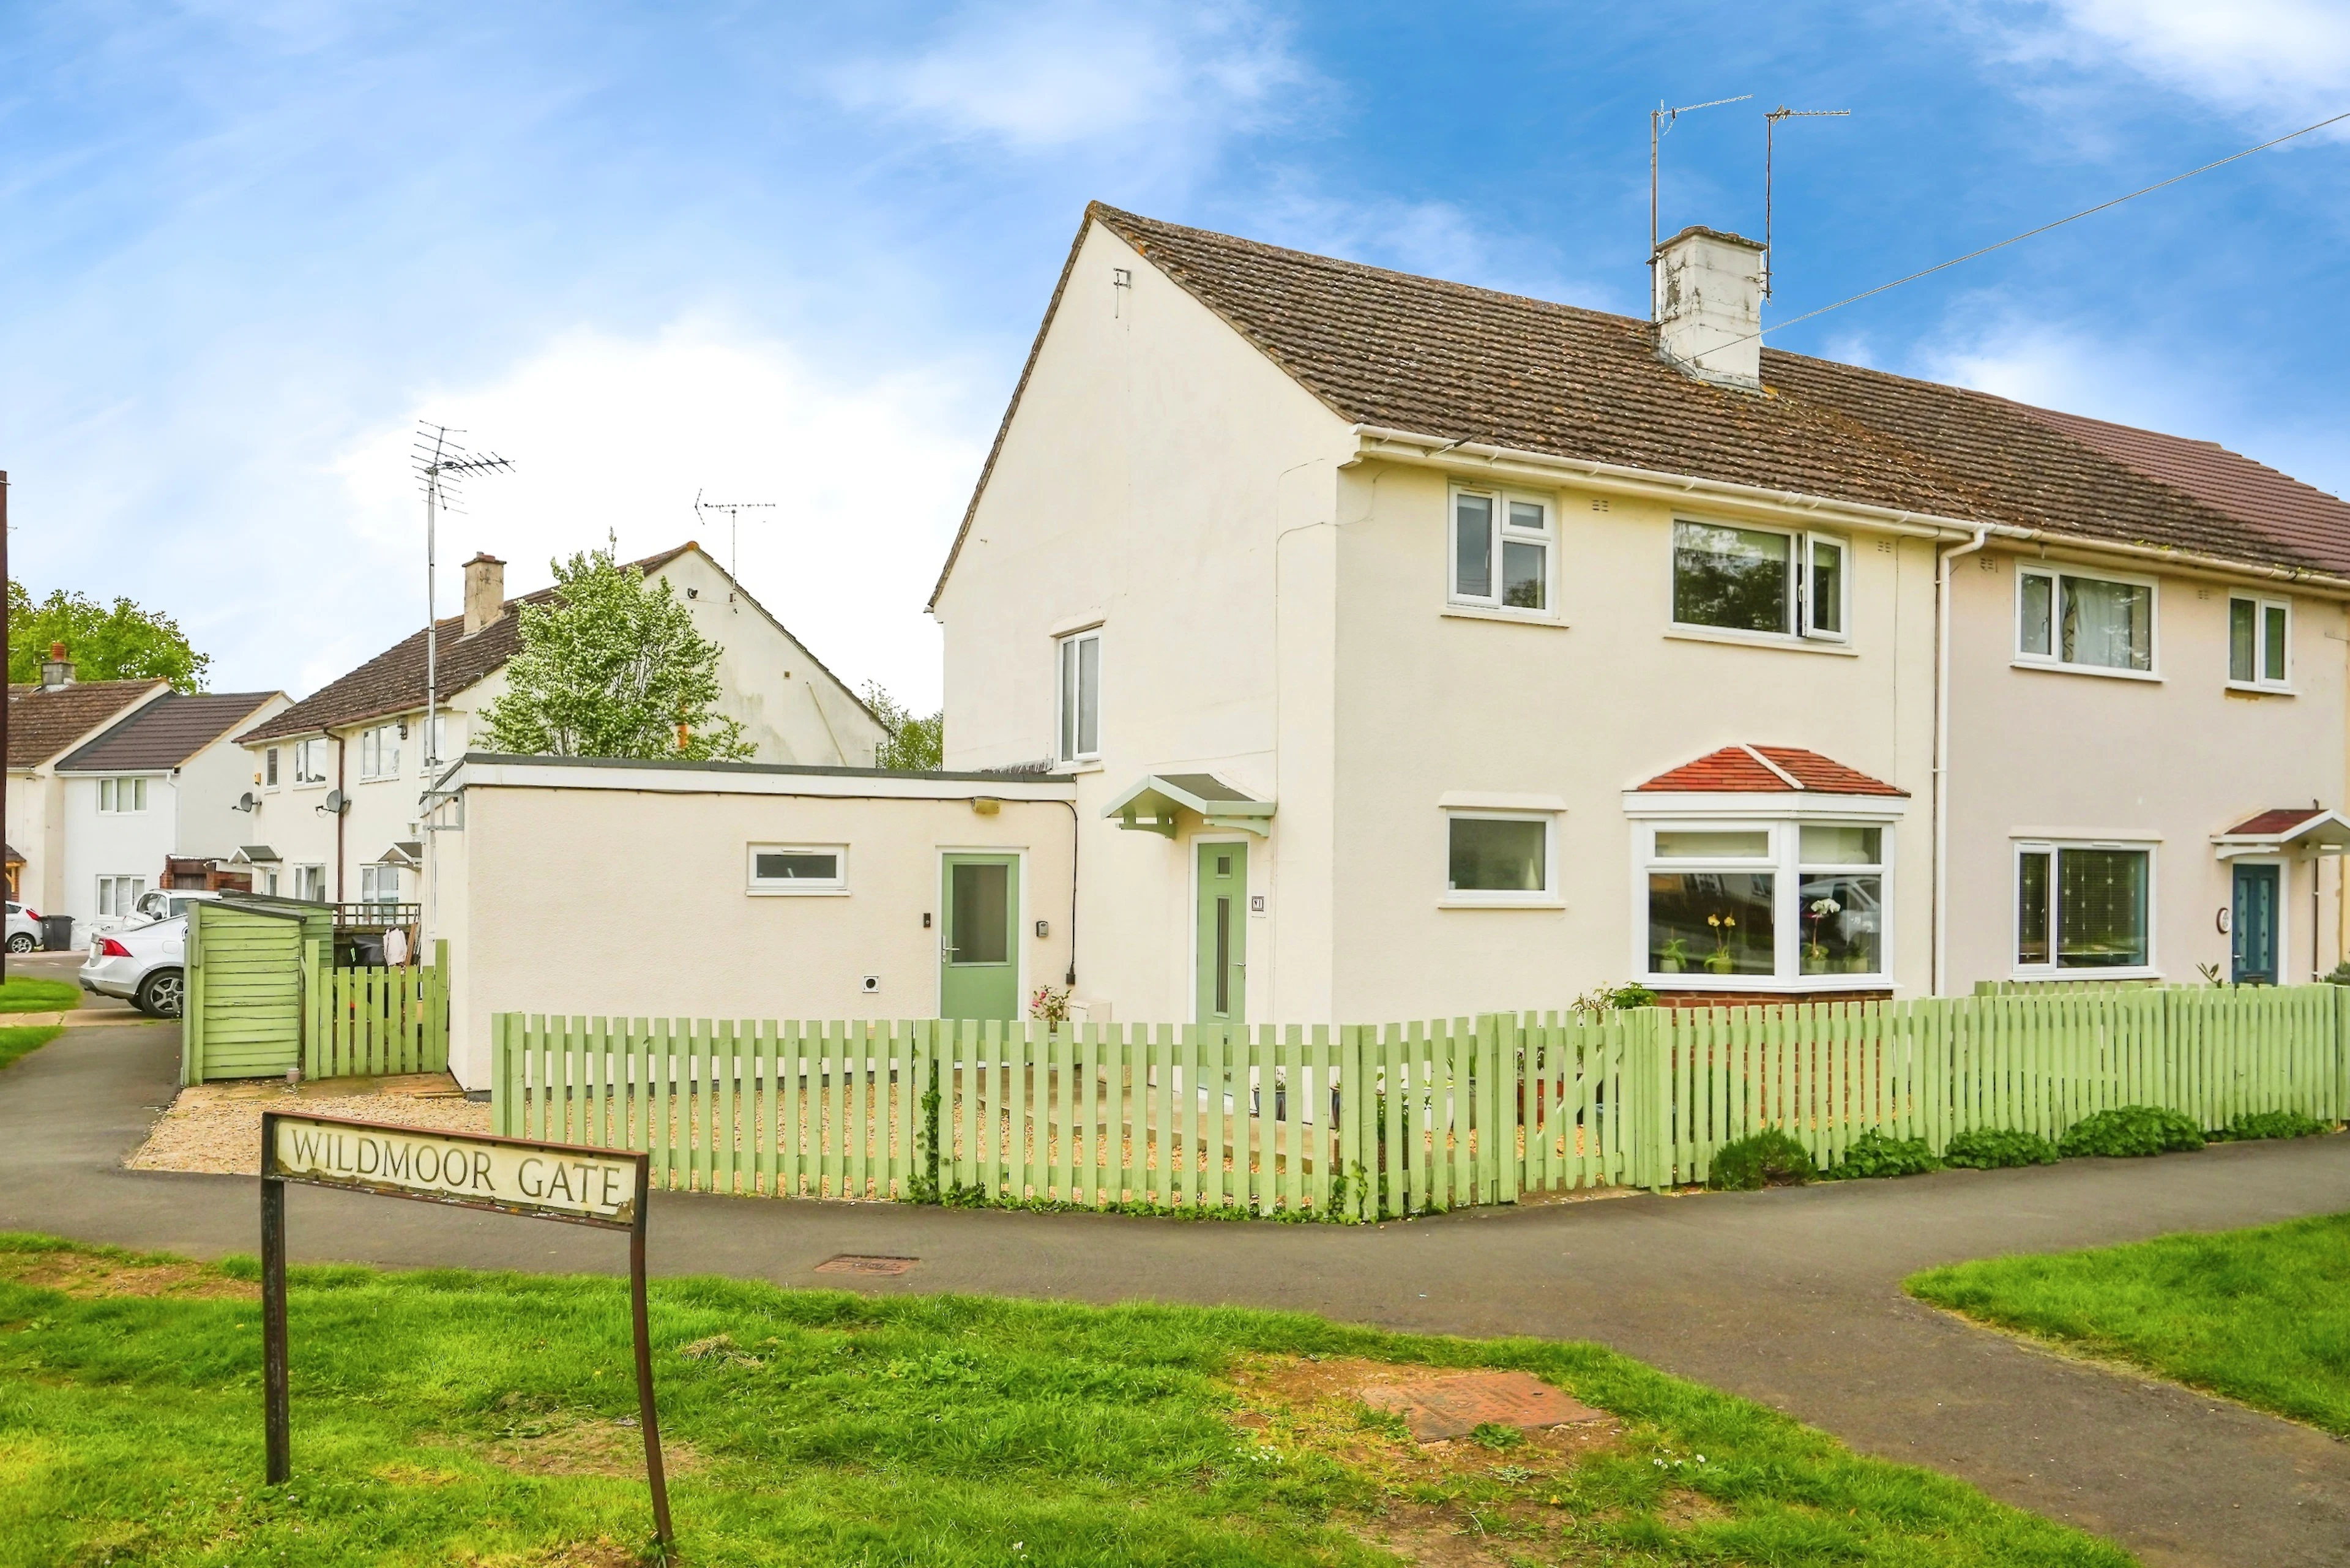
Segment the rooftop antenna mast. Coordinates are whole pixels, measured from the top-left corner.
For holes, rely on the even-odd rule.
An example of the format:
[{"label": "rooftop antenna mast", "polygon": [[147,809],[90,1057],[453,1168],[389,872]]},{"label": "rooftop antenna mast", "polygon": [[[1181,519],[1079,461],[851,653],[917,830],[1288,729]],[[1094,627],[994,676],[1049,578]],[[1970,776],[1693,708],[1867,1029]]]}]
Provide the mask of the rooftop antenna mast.
[{"label": "rooftop antenna mast", "polygon": [[1748,94],[1678,108],[1669,108],[1661,102],[1650,114],[1651,192],[1650,213],[1650,247],[1648,265],[1654,268],[1659,241],[1659,157],[1661,137],[1668,133],[1679,116],[1706,108],[1749,100],[1753,95]]},{"label": "rooftop antenna mast", "polygon": [[473,453],[453,439],[463,431],[421,420],[412,446],[413,462],[425,500],[427,561],[427,701],[422,746],[427,768],[437,763],[437,647],[436,524],[439,512],[459,510],[456,504],[463,481],[472,476],[514,472],[510,461],[493,453]]},{"label": "rooftop antenna mast", "polygon": [[1784,119],[1849,117],[1851,110],[1804,111],[1794,110],[1783,105],[1766,113],[1766,213],[1764,248],[1762,275],[1762,296],[1767,299],[1773,293],[1773,140],[1776,124]]},{"label": "rooftop antenna mast", "polygon": [[738,614],[737,593],[733,584],[739,581],[738,525],[739,513],[743,510],[775,509],[777,503],[712,503],[703,500],[703,492],[698,490],[694,506],[698,519],[721,511],[729,516],[730,553],[728,568],[730,578],[729,606]]}]

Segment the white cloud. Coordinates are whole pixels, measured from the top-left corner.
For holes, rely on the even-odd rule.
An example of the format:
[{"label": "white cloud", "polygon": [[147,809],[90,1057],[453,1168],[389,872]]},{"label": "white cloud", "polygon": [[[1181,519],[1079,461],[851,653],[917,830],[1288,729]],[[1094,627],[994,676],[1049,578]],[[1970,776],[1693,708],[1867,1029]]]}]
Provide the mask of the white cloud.
[{"label": "white cloud", "polygon": [[2099,338],[2069,325],[2007,317],[1921,348],[1910,372],[1931,380],[1972,388],[2036,406],[2190,436],[2204,433],[2183,426],[2208,416],[2208,396],[2179,397],[2176,392],[2184,379],[2181,367],[2153,346]]},{"label": "white cloud", "polygon": [[[438,535],[440,612],[452,614],[460,602],[458,564],[480,549],[507,560],[510,594],[546,585],[550,557],[601,545],[613,530],[624,560],[696,538],[723,564],[728,556],[727,521],[693,513],[698,488],[716,501],[773,501],[775,509],[742,514],[739,572],[747,588],[846,681],[875,678],[916,707],[936,703],[940,692],[939,633],[921,611],[984,453],[960,368],[943,365],[848,386],[818,374],[785,344],[747,338],[709,320],[685,320],[647,341],[584,329],[566,334],[488,383],[436,389],[341,452],[332,463],[347,491],[351,527],[370,554],[390,566],[390,597],[421,597],[422,513],[408,458],[415,417],[463,427],[468,444],[510,457],[515,472],[469,481],[462,514],[443,520]],[[308,684],[339,672],[339,667],[304,671]]]},{"label": "white cloud", "polygon": [[2292,129],[2292,124],[2350,109],[2350,8],[2324,0],[2047,0],[2022,13],[2005,10],[1998,19],[2008,57],[2024,64],[2060,64],[2092,72],[2119,66],[2261,128]]},{"label": "white cloud", "polygon": [[848,109],[930,126],[947,140],[991,139],[1024,152],[1090,143],[1101,151],[1141,150],[1151,158],[1200,151],[1283,115],[1286,97],[1308,86],[1308,71],[1288,48],[1285,31],[1244,4],[1114,4],[1105,0],[1060,0],[1047,5],[970,4],[957,12],[933,37],[904,54],[864,59],[830,72],[827,80],[835,99]]}]

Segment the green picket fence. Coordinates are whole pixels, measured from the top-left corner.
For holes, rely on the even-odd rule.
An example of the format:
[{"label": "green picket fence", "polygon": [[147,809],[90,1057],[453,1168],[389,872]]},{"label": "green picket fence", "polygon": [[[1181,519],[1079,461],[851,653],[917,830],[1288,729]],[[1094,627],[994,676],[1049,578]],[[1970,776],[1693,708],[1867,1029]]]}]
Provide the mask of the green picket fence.
[{"label": "green picket fence", "polygon": [[2260,991],[2104,988],[1931,1000],[1630,1012],[1596,1018],[1553,1012],[1336,1027],[643,1019],[503,1013],[494,1017],[494,1125],[506,1135],[650,1151],[658,1185],[705,1191],[873,1199],[939,1196],[1367,1220],[1514,1200],[1527,1193],[1600,1186],[1701,1183],[1722,1144],[1769,1127],[1790,1132],[1827,1168],[1866,1131],[1925,1139],[1936,1149],[1972,1127],[2015,1127],[2054,1138],[2086,1114],[2122,1104],[2164,1105],[2217,1129],[2252,1110],[2292,1109],[2328,1121],[2350,1116],[2350,995],[2322,986]]},{"label": "green picket fence", "polygon": [[311,940],[304,962],[305,1020],[302,1033],[303,1073],[307,1078],[445,1072],[449,1050],[446,941],[436,941],[433,963],[395,967],[333,967],[327,940]]}]

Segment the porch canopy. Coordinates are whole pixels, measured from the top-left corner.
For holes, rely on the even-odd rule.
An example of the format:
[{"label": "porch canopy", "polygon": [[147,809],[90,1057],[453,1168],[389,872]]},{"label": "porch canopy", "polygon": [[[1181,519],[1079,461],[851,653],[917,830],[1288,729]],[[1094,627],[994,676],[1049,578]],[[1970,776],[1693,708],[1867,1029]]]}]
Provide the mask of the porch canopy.
[{"label": "porch canopy", "polygon": [[2339,811],[2313,806],[2268,809],[2212,837],[2218,858],[2224,860],[2249,855],[2272,855],[2291,851],[2314,856],[2341,855],[2350,850],[2350,822]]},{"label": "porch canopy", "polygon": [[1118,819],[1122,829],[1154,832],[1171,838],[1176,835],[1178,810],[1189,810],[1199,815],[1208,828],[1243,830],[1261,837],[1269,836],[1267,824],[1276,809],[1274,801],[1256,799],[1208,774],[1147,774],[1103,810],[1104,817]]}]

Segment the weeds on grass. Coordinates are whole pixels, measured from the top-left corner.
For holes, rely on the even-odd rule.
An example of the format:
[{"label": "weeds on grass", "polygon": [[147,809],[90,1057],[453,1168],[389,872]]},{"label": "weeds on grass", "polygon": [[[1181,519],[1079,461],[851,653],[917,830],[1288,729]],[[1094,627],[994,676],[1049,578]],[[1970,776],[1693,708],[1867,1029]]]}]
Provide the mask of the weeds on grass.
[{"label": "weeds on grass", "polygon": [[1767,1129],[1722,1145],[1711,1158],[1708,1185],[1717,1190],[1754,1190],[1767,1186],[1797,1185],[1811,1181],[1818,1172],[1810,1152],[1794,1137],[1780,1129]]},{"label": "weeds on grass", "polygon": [[2041,1136],[2026,1131],[1979,1127],[1960,1133],[1949,1140],[1942,1158],[1945,1165],[1956,1168],[1984,1169],[2054,1164],[2061,1158],[2057,1147]]},{"label": "weeds on grass", "polygon": [[1943,1162],[1934,1155],[1929,1143],[1923,1138],[1904,1139],[1889,1137],[1872,1127],[1846,1147],[1843,1158],[1826,1173],[1827,1179],[1846,1179],[1899,1177],[1933,1171],[1941,1168]]},{"label": "weeds on grass", "polygon": [[2333,1124],[2318,1121],[2293,1110],[2273,1110],[2249,1114],[2239,1117],[2219,1136],[2224,1141],[2240,1141],[2297,1138],[2328,1134],[2335,1130]]},{"label": "weeds on grass", "polygon": [[2095,1113],[2076,1124],[2059,1140],[2059,1152],[2065,1158],[2103,1157],[2142,1157],[2201,1148],[2207,1140],[2194,1120],[2174,1110],[2148,1106],[2128,1106]]}]

